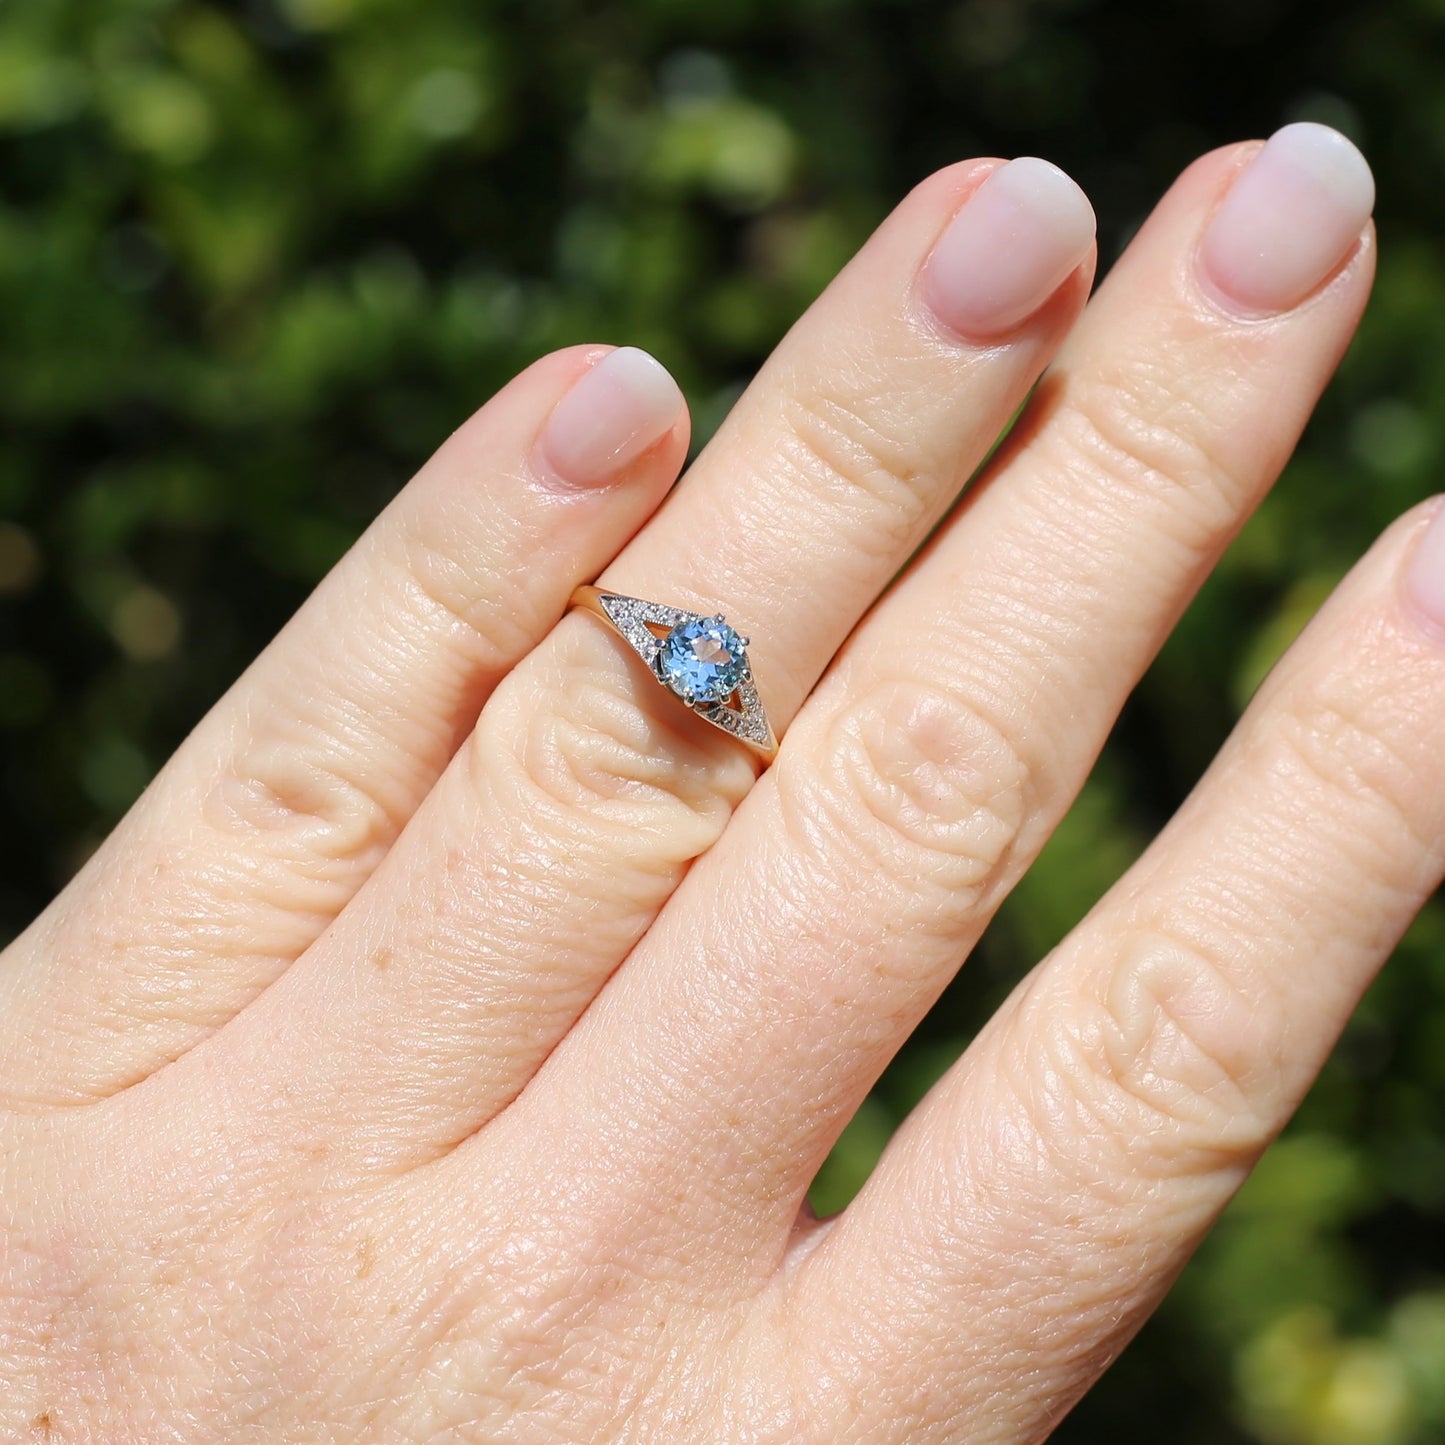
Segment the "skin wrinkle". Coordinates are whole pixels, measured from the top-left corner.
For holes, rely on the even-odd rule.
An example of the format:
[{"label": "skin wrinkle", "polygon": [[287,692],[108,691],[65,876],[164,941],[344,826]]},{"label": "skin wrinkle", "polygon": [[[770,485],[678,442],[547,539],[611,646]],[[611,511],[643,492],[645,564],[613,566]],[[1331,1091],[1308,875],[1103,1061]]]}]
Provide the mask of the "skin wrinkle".
[{"label": "skin wrinkle", "polygon": [[[98,921],[94,913],[66,908],[57,914],[51,950],[56,957],[103,956],[111,963],[102,976],[102,992],[88,1000],[72,998],[63,969],[56,968],[50,988],[51,1038],[48,1051],[36,1055],[32,1068],[12,1070],[24,1086],[11,1088],[5,1098],[10,1107],[29,1111],[93,1104],[135,1085],[185,1048],[177,1041],[168,1056],[154,1057],[128,1074],[118,1073],[112,1063],[93,1079],[77,1073],[66,1096],[57,1096],[27,1081],[44,1079],[48,1058],[68,1040],[77,1046],[93,1038],[98,1028],[92,1011],[97,1005],[113,1019],[106,1027],[110,1034],[182,1020],[201,1031],[223,1024],[230,1011],[220,1008],[209,1018],[196,1008],[190,964],[196,944],[203,943],[213,959],[249,961],[284,954],[297,924],[298,912],[279,903],[264,911],[265,899],[243,855],[215,861],[205,878],[197,879],[160,857],[146,870],[149,882],[171,900],[150,935],[91,937]],[[247,937],[213,921],[200,896],[205,887],[223,887],[232,876],[252,889],[258,903]],[[312,919],[330,918],[339,906],[334,900],[335,881],[322,876],[315,878]],[[112,867],[101,859],[85,883],[106,888]],[[186,908],[179,901],[184,894],[198,900]],[[257,993],[267,980],[263,975],[254,987]],[[128,916],[123,903],[116,913]]]},{"label": "skin wrinkle", "polygon": [[[1271,1140],[1276,1129],[1269,1115],[1256,1106],[1257,1090],[1250,1087],[1257,1060],[1286,1023],[1280,1010],[1258,991],[1259,979],[1232,980],[1229,966],[1182,944],[1172,934],[1129,934],[1107,972],[1098,995],[1056,1003],[1048,1015],[1073,1021],[1055,1051],[1075,1094],[1089,1098],[1091,1116],[1112,1135],[1147,1151],[1150,1139],[1167,1138],[1167,1157],[1161,1164],[1175,1177],[1196,1168],[1221,1169],[1236,1161],[1247,1167]],[[1134,1158],[1133,1172],[1153,1174],[1146,1163]]]},{"label": "skin wrinkle", "polygon": [[1257,410],[1260,388],[1245,369],[1225,382],[1214,378],[1200,385],[1218,390],[1205,406],[1196,392],[1182,395],[1168,378],[1189,375],[1187,365],[1152,360],[1145,371],[1123,357],[1116,371],[1106,369],[1071,378],[1067,406],[1060,411],[1059,426],[1080,460],[1094,476],[1147,501],[1167,500],[1171,514],[1178,512],[1182,493],[1207,536],[1233,526],[1244,501],[1240,479],[1256,476],[1271,464],[1256,452],[1239,459],[1226,454],[1232,440],[1210,425],[1210,417]]},{"label": "skin wrinkle", "polygon": [[870,561],[887,560],[909,553],[925,533],[942,480],[956,471],[956,460],[921,449],[911,441],[914,435],[929,436],[927,421],[912,416],[906,425],[883,426],[867,417],[870,408],[877,416],[887,404],[876,394],[856,403],[837,393],[807,388],[788,397],[782,454],[799,456],[791,463],[800,478],[806,478],[812,487],[831,492],[857,493],[858,515],[881,522],[881,528],[859,529],[858,536]]},{"label": "skin wrinkle", "polygon": [[[880,684],[838,713],[822,731],[826,740],[818,750],[806,750],[814,767],[778,773],[783,826],[799,834],[809,857],[832,857],[843,869],[828,887],[844,916],[863,899],[869,912],[878,909],[880,881],[899,897],[898,927],[924,923],[935,909],[947,909],[934,923],[945,937],[958,929],[957,919],[970,915],[1008,857],[1023,816],[1028,773],[999,732],[986,723],[959,697],[902,680]],[[850,837],[859,851],[838,857],[831,845],[833,837]],[[801,908],[816,910],[818,880],[810,877]],[[798,821],[816,813],[829,821],[812,828]]]},{"label": "skin wrinkle", "polygon": [[[346,658],[348,665],[331,665],[352,687],[324,695],[325,717],[313,711],[288,717],[291,738],[277,738],[273,720],[287,717],[292,698],[311,694],[311,685],[296,687],[297,678],[278,678],[270,688],[272,703],[263,712],[271,720],[264,729],[252,722],[238,737],[237,761],[231,771],[243,778],[257,776],[265,787],[269,769],[248,763],[246,758],[289,757],[294,768],[280,771],[281,779],[325,773],[310,744],[318,733],[347,745],[339,751],[354,771],[332,773],[344,788],[352,790],[362,807],[342,810],[340,815],[380,810],[385,843],[389,843],[409,816],[417,790],[445,761],[458,734],[470,727],[470,717],[453,720],[455,710],[476,685],[462,686],[460,668],[453,696],[413,697],[430,703],[421,712],[435,735],[430,741],[417,737],[415,713],[398,705],[378,707],[375,676],[388,671],[425,681],[426,671],[417,665],[438,650],[438,616],[446,632],[466,631],[467,669],[482,669],[489,651],[495,664],[502,650],[480,638],[456,612],[428,593],[419,580],[396,573],[383,577],[373,590],[391,598],[363,649]],[[376,733],[391,737],[403,725],[408,733],[400,767],[375,768],[366,754]],[[337,592],[327,597],[335,616],[331,630],[345,651],[360,646]],[[291,811],[285,785],[268,789],[281,798],[283,820]],[[389,658],[390,667],[378,669],[378,658]],[[312,811],[303,804],[297,811],[303,819]],[[456,649],[460,640],[453,634],[447,645]]]},{"label": "skin wrinkle", "polygon": [[[552,506],[541,516],[522,519],[504,512],[498,517],[506,532],[483,536],[484,551],[458,555],[454,535],[430,536],[438,521],[416,507],[411,518],[389,536],[395,553],[388,561],[398,589],[412,603],[396,615],[425,629],[449,632],[472,668],[489,670],[525,653],[535,637],[535,629],[525,624],[540,608],[552,613],[560,610],[532,595],[546,590],[539,584],[553,558],[566,561],[567,512]],[[477,578],[494,577],[500,586],[479,593]],[[518,490],[515,478],[501,479],[504,491]],[[433,649],[412,642],[419,656]],[[408,630],[398,625],[396,633],[404,638]]]},{"label": "skin wrinkle", "polygon": [[[1047,1232],[1085,1230],[1096,1249],[1111,1232],[1121,1239],[1135,1233],[1152,1235],[1165,1196],[1158,1186],[1169,1184],[1181,1200],[1193,1200],[1195,1220],[1211,1210],[1221,1177],[1240,1181],[1261,1144],[1257,1125],[1230,1119],[1226,1133],[1211,1135],[1201,1107],[1184,1093],[1154,1093],[1134,1075],[1139,1056],[1157,1050],[1160,1026],[1173,1027],[1157,1010],[1148,1016],[1140,1045],[1124,1053],[1118,1073],[1091,1033],[1090,1020],[1061,1021],[1047,1009],[1052,999],[1042,991],[1012,1018],[1007,1030],[1018,1057],[1008,1068],[1006,1086],[1020,1102],[1019,1148],[1030,1150],[1032,1214]],[[1061,1215],[1057,1201],[1067,1201],[1073,1215]]]},{"label": "skin wrinkle", "polygon": [[[485,676],[440,676],[424,666],[429,651],[463,645],[453,630],[442,631],[419,626],[414,619],[424,616],[425,600],[414,590],[411,598],[398,606],[396,616],[386,616],[377,623],[375,644],[365,660],[375,674],[409,677],[410,683],[406,699],[374,695],[352,700],[353,735],[363,753],[370,745],[370,724],[397,752],[385,768],[371,770],[379,786],[389,780],[399,789],[410,782],[413,800],[451,756],[474,723],[485,695]],[[500,649],[494,639],[485,653],[479,650],[469,661],[478,670],[501,664]],[[377,653],[386,660],[386,668],[375,667]],[[403,817],[413,803],[402,803]],[[400,578],[396,585],[404,590],[406,585]]]}]

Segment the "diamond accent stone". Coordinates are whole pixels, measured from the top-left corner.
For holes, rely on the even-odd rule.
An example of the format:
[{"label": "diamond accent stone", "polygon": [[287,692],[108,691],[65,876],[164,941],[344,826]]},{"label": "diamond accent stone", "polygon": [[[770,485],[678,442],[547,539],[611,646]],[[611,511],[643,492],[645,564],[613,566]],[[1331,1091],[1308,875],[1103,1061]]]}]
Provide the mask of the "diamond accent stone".
[{"label": "diamond accent stone", "polygon": [[769,740],[769,729],[756,688],[749,677],[740,682],[738,689],[742,710],[719,706],[698,708],[699,714],[715,725],[735,736],[765,747]]}]

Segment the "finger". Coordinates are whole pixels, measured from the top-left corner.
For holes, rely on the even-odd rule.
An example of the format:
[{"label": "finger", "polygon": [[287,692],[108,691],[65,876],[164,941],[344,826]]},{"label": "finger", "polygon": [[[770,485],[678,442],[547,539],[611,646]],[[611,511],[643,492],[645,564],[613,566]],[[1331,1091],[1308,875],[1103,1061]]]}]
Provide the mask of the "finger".
[{"label": "finger", "polygon": [[113,1093],[185,1051],[254,997],[323,930],[376,865],[447,762],[497,680],[557,620],[571,588],[610,557],[665,492],[687,448],[686,411],[676,385],[657,362],[633,348],[576,347],[547,357],[518,377],[452,437],[360,540],[268,650],[209,715],[70,888],[15,946],[16,962],[0,979],[0,1090],[18,1099],[59,1102]]},{"label": "finger", "polygon": [[[950,1409],[922,1423],[920,1399],[866,1439],[1038,1441],[1128,1341],[1309,1087],[1365,989],[1445,868],[1445,513],[1439,502],[1396,525],[1351,576],[1272,676],[1203,782],[1153,847],[1011,999],[897,1137],[873,1179],[806,1264],[795,1302],[810,1326],[804,1350],[891,1376],[947,1381]],[[998,1369],[1025,1349],[1029,1369]]]},{"label": "finger", "polygon": [[[714,841],[755,770],[735,741],[701,723],[646,674],[623,642],[589,615],[569,618],[493,696],[472,739],[368,891],[237,1036],[237,1045],[304,1070],[299,1096],[324,1109],[340,1088],[363,1101],[352,1118],[372,1158],[423,1159],[463,1138],[513,1096],[650,922],[688,864]],[[620,592],[711,612],[720,605],[753,642],[749,655],[770,716],[781,729],[862,610],[923,538],[1002,428],[1079,310],[1088,286],[1093,214],[1074,183],[1041,161],[955,166],[918,187],[786,339],[666,506],[604,575]],[[943,325],[944,315],[990,333],[982,338]]]},{"label": "finger", "polygon": [[1308,302],[1268,320],[1241,319],[1204,294],[1190,264],[1211,215],[1252,151],[1236,148],[1204,158],[1171,190],[1086,312],[987,483],[860,630],[790,733],[778,762],[716,849],[694,870],[616,980],[535,1079],[515,1127],[545,1118],[551,1087],[569,1095],[577,1079],[597,1080],[576,1137],[618,1141],[589,1165],[667,1200],[679,1238],[714,1230],[718,1248],[775,1258],[816,1168],[878,1074],[947,983],[1002,897],[1030,862],[1078,790],[1125,697],[1225,545],[1274,478],[1357,322],[1370,282],[1369,175],[1362,158],[1338,197],[1331,282]]}]

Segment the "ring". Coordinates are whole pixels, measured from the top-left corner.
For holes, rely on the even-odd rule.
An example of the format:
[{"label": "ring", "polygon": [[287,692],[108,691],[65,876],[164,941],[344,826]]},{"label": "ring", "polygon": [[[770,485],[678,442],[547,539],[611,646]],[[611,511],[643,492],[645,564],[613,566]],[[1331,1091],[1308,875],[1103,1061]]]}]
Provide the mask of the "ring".
[{"label": "ring", "polygon": [[573,591],[569,605],[588,611],[609,625],[636,651],[658,682],[702,719],[738,739],[769,763],[776,755],[779,746],[755,685],[746,649],[750,640],[736,632],[720,612],[709,616],[584,585]]}]

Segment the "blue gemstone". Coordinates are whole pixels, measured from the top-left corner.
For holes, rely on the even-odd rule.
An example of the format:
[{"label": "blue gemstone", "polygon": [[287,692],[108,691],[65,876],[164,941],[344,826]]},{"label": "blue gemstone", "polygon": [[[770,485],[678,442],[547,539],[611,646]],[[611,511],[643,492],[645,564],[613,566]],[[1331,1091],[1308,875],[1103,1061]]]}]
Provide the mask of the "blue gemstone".
[{"label": "blue gemstone", "polygon": [[663,641],[657,660],[658,674],[672,690],[688,702],[716,703],[730,697],[748,671],[743,641],[734,630],[719,618],[686,621],[675,626]]}]

